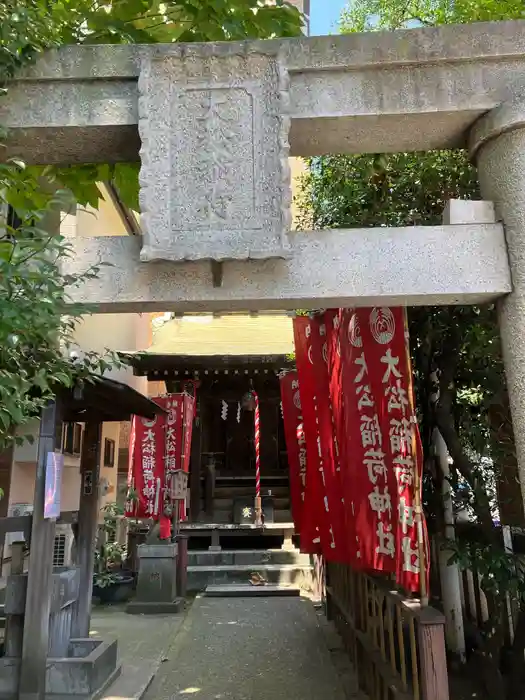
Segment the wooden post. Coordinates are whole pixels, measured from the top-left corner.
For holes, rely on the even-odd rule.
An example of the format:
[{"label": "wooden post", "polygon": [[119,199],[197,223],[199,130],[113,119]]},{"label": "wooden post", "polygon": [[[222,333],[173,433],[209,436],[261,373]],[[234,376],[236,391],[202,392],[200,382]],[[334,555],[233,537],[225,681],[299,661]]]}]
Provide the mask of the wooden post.
[{"label": "wooden post", "polygon": [[206,515],[210,517],[214,517],[215,480],[216,472],[215,463],[212,457],[206,466],[205,483],[205,507]]},{"label": "wooden post", "polygon": [[201,505],[201,471],[202,449],[202,402],[198,398],[197,411],[193,426],[190,460],[190,473],[189,477],[190,499],[190,518],[192,522],[197,522],[199,517]]},{"label": "wooden post", "polygon": [[88,422],[85,427],[81,455],[81,488],[78,520],[77,565],[80,571],[80,582],[78,598],[73,607],[72,638],[87,638],[89,634],[93,585],[94,557],[99,511],[99,476],[102,433],[102,422]]},{"label": "wooden post", "polygon": [[25,611],[19,693],[20,700],[45,700],[46,667],[49,631],[49,621],[52,590],[53,554],[56,519],[44,519],[46,467],[47,455],[55,451],[57,427],[61,424],[59,402],[51,402],[41,413],[40,428],[35,482],[34,505],[32,521],[28,579]]},{"label": "wooden post", "polygon": [[445,641],[445,616],[431,607],[424,607],[418,619],[419,654],[421,677],[422,700],[449,700],[449,690]]},{"label": "wooden post", "polygon": [[[24,615],[17,615],[11,614],[6,616],[5,645],[5,657],[12,658],[20,658],[22,653],[23,639]],[[11,575],[23,574],[24,570],[24,542],[14,542],[11,546]]]},{"label": "wooden post", "polygon": [[181,598],[185,598],[187,593],[187,578],[188,556],[188,535],[179,533],[177,537],[178,548],[177,555],[177,583],[176,587],[177,593],[177,597]]}]

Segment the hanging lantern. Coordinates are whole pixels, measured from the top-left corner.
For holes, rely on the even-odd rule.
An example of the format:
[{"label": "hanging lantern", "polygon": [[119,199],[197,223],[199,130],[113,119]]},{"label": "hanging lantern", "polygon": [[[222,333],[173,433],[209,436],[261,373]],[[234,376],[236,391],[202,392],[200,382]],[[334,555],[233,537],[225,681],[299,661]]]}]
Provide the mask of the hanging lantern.
[{"label": "hanging lantern", "polygon": [[250,411],[255,410],[256,403],[254,393],[253,391],[247,391],[243,396],[241,402],[243,409]]},{"label": "hanging lantern", "polygon": [[185,501],[186,499],[188,479],[188,473],[181,469],[177,469],[168,473],[167,477],[170,501]]}]

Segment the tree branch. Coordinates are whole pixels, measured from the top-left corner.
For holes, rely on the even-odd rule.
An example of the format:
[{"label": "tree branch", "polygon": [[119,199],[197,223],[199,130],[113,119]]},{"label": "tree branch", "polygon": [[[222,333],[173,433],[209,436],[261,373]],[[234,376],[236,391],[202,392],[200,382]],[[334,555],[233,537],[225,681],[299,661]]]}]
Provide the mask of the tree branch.
[{"label": "tree branch", "polygon": [[457,368],[460,350],[460,343],[459,324],[455,323],[453,319],[449,330],[443,344],[439,382],[439,396],[435,406],[435,413],[436,423],[447,446],[448,451],[457,470],[469,484],[475,496],[474,509],[485,535],[489,541],[496,541],[495,532],[489,500],[477,475],[475,466],[465,452],[455,426],[453,414],[454,398],[454,378]]}]

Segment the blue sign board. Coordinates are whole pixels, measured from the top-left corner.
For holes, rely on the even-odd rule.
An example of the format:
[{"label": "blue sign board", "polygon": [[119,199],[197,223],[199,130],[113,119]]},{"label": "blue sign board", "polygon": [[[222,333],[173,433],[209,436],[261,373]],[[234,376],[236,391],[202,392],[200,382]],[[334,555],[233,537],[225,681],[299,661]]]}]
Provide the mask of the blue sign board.
[{"label": "blue sign board", "polygon": [[51,452],[47,454],[46,465],[45,488],[44,518],[49,519],[54,518],[58,519],[61,512],[61,498],[62,476],[64,457],[61,453]]}]

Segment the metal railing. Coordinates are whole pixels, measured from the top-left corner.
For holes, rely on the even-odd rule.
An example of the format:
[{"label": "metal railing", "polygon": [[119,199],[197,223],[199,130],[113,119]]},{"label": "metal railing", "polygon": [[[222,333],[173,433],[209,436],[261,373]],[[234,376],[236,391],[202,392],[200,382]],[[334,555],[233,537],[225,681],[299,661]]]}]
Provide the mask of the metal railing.
[{"label": "metal railing", "polygon": [[370,700],[449,700],[443,615],[433,608],[421,605],[419,600],[405,597],[388,587],[388,582],[372,577],[341,564],[327,563],[326,597],[328,617],[333,620],[343,640],[357,673],[360,687],[368,696]]}]

